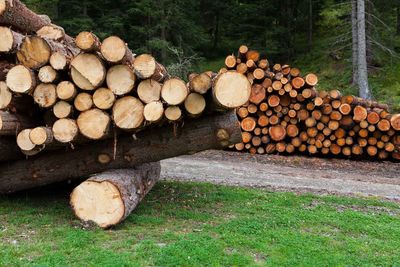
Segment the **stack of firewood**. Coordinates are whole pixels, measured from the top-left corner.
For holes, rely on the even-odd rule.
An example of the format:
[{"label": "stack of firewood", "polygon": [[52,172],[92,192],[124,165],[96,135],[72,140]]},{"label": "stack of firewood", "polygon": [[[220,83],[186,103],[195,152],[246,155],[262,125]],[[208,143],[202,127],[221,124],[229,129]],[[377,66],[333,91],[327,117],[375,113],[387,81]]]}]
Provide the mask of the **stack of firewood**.
[{"label": "stack of firewood", "polygon": [[[240,131],[234,109],[246,103],[251,93],[251,85],[245,76],[234,71],[217,74],[210,72],[192,75],[188,82],[176,77],[170,77],[165,67],[149,54],[136,56],[121,38],[113,35],[101,41],[93,32],[82,32],[75,38],[68,36],[62,28],[51,23],[48,17],[34,13],[18,0],[0,0],[0,162],[6,162],[0,166],[0,193],[9,193],[60,181],[77,178],[112,169],[123,168],[135,168],[131,171],[118,171],[96,175],[77,188],[72,195],[71,203],[80,219],[93,220],[101,226],[106,227],[117,223],[127,216],[150,189],[159,176],[159,164],[144,164],[167,158],[213,148],[223,148],[240,140]],[[208,117],[193,120],[203,114]]]},{"label": "stack of firewood", "polygon": [[299,69],[286,65],[277,64],[270,66],[268,60],[260,58],[260,54],[256,51],[251,51],[245,46],[240,46],[238,56],[231,55],[226,58],[225,67],[221,69],[222,73],[232,69],[247,76],[252,85],[251,95],[248,103],[237,109],[237,114],[241,122],[242,134],[242,142],[235,145],[234,149],[238,151],[244,151],[254,154],[263,154],[284,153],[288,154],[301,153],[317,155],[342,156],[356,158],[371,158],[400,160],[400,114],[395,115],[390,113],[387,105],[353,96],[342,96],[338,90],[322,91],[316,89],[319,77],[312,73],[302,76]]}]

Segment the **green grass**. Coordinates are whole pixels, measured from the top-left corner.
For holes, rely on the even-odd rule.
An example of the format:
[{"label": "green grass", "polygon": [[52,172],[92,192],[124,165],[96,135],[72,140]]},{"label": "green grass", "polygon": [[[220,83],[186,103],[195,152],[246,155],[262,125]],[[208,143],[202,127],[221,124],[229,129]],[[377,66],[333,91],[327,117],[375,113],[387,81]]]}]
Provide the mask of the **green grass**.
[{"label": "green grass", "polygon": [[75,219],[68,206],[68,189],[48,194],[49,190],[4,197],[0,201],[0,266],[154,266],[332,266],[395,266],[400,264],[400,205],[377,200],[306,195],[297,195],[290,193],[270,193],[263,190],[236,188],[195,183],[180,183],[162,182],[155,187],[136,211],[125,222],[113,229],[105,231],[82,223]]}]

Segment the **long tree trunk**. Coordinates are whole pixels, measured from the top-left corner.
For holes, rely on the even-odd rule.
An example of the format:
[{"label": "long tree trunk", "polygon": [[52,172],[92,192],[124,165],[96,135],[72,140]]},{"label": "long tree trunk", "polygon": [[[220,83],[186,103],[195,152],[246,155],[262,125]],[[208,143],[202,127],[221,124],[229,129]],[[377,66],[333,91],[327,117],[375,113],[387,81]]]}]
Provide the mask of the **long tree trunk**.
[{"label": "long tree trunk", "polygon": [[357,0],[351,0],[352,8],[351,18],[352,36],[352,84],[357,86],[358,82],[358,32],[357,11]]},{"label": "long tree trunk", "polygon": [[60,152],[45,154],[38,158],[15,162],[11,164],[0,165],[0,193],[9,193],[70,179],[74,179],[110,169],[128,168],[149,162],[154,162],[184,154],[189,154],[209,149],[222,148],[241,141],[241,136],[239,124],[235,112],[231,111],[225,114],[208,117],[188,123],[174,132],[171,128],[159,128],[138,133],[135,140],[130,136],[118,140],[117,145],[112,141],[97,142],[95,146],[88,145],[69,152]]},{"label": "long tree trunk", "polygon": [[400,9],[399,5],[396,9],[396,17],[397,21],[396,34],[399,35],[400,35]]},{"label": "long tree trunk", "polygon": [[143,199],[160,178],[161,167],[159,162],[155,163],[144,164],[132,169],[126,169],[112,170],[102,173],[94,175],[74,189],[71,195],[70,202],[71,206],[74,211],[76,216],[83,221],[92,221],[104,229],[117,224],[127,218]]},{"label": "long tree trunk", "polygon": [[358,79],[359,93],[360,97],[364,98],[369,99],[371,98],[371,94],[369,89],[368,78],[367,60],[366,41],[365,15],[365,0],[357,0],[357,10],[358,32]]}]

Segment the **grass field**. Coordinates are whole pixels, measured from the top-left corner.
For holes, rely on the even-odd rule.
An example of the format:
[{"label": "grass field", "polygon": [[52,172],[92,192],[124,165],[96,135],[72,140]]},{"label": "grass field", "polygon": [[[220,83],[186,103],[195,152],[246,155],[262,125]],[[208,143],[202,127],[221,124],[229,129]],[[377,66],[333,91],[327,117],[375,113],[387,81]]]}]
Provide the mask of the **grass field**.
[{"label": "grass field", "polygon": [[306,195],[297,195],[290,193],[272,193],[261,190],[226,187],[207,184],[162,182],[158,184],[134,214],[124,223],[111,230],[104,231],[90,225],[83,224],[75,219],[68,206],[68,195],[71,189],[55,190],[48,196],[41,191],[0,198],[0,266],[22,266],[26,265],[43,266],[190,266],[370,266],[395,266],[400,264],[400,205],[376,200]]}]

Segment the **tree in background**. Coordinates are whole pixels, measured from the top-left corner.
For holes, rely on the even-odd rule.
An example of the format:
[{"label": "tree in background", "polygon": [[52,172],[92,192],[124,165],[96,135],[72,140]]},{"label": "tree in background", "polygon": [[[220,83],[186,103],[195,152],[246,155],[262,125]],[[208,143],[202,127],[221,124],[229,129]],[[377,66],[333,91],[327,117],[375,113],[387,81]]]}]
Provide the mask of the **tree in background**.
[{"label": "tree in background", "polygon": [[369,87],[368,79],[367,56],[367,43],[365,21],[365,0],[357,0],[357,5],[352,4],[352,8],[356,8],[356,12],[351,11],[357,14],[356,26],[352,19],[352,27],[356,28],[357,38],[352,41],[356,42],[357,48],[357,55],[353,55],[353,57],[357,57],[356,62],[357,60],[357,76],[356,74],[358,89],[359,87],[359,96],[367,99],[371,99],[371,93]]}]

